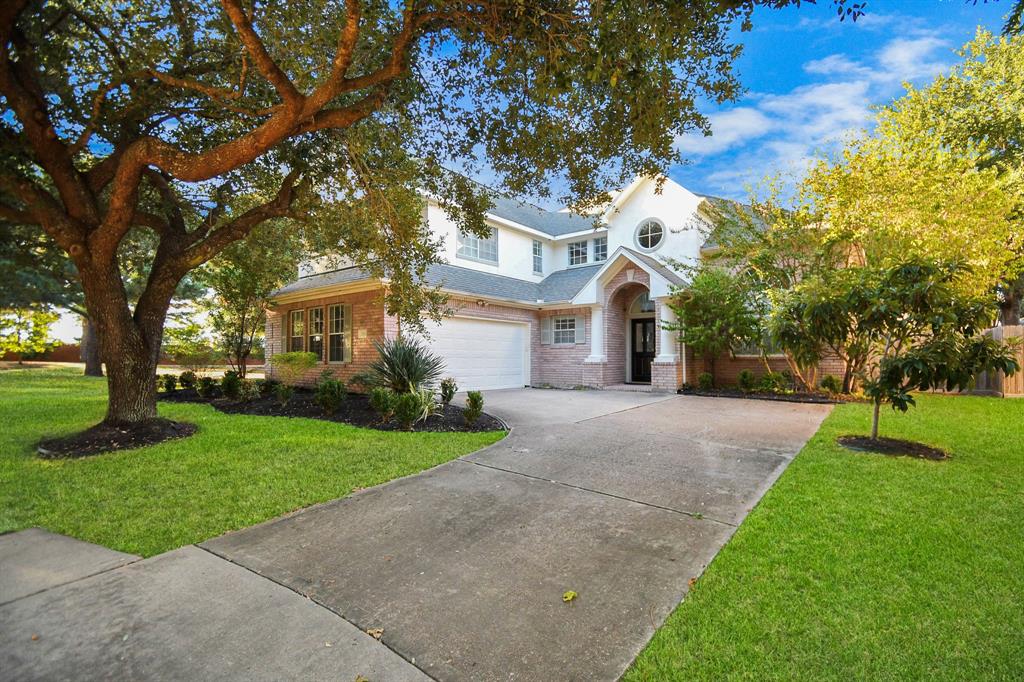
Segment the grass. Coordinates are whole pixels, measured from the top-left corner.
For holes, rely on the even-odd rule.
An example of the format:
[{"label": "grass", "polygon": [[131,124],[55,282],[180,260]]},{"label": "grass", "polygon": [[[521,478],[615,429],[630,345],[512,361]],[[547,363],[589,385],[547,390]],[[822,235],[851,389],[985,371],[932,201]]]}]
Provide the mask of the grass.
[{"label": "grass", "polygon": [[36,526],[145,557],[270,519],[281,514],[435,466],[499,440],[503,433],[397,433],[358,428],[319,420],[226,415],[204,405],[160,403],[160,416],[197,423],[200,431],[190,438],[148,447],[75,460],[44,461],[34,457],[34,444],[43,436],[61,435],[83,429],[103,419],[106,391],[105,380],[82,377],[72,370],[0,370],[0,414],[4,415],[0,437],[0,532]]},{"label": "grass", "polygon": [[882,435],[919,441],[948,450],[953,459],[939,462],[849,452],[834,444],[838,435],[869,432],[869,405],[840,405],[749,516],[628,671],[625,680],[764,679],[1021,679],[1024,669],[1024,400],[922,395],[918,407],[905,416],[883,413]]}]

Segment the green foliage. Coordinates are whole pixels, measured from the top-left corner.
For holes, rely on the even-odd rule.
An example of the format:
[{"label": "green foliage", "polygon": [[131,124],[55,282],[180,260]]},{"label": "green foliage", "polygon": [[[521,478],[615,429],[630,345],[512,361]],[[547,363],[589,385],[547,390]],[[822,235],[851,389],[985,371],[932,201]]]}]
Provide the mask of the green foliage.
[{"label": "green foliage", "polygon": [[369,402],[370,406],[378,415],[383,423],[390,420],[394,413],[394,406],[395,394],[388,388],[377,386],[370,389]]},{"label": "green foliage", "polygon": [[418,421],[424,422],[430,417],[438,413],[439,405],[435,398],[434,392],[429,389],[422,389],[417,392],[419,396],[421,409]]},{"label": "green foliage", "polygon": [[200,376],[197,381],[196,389],[199,396],[204,399],[209,399],[214,397],[218,381],[214,378],[209,376]]},{"label": "green foliage", "polygon": [[765,392],[777,393],[784,392],[790,389],[791,380],[782,372],[769,371],[762,376],[759,383],[759,389]]},{"label": "green foliage", "polygon": [[275,373],[279,375],[283,384],[295,385],[311,370],[319,363],[318,355],[310,352],[295,351],[272,355],[271,364]]},{"label": "green foliage", "polygon": [[159,376],[160,384],[165,392],[171,393],[175,391],[177,387],[177,378],[172,374],[167,373]]},{"label": "green foliage", "polygon": [[757,384],[757,380],[755,375],[751,370],[745,369],[739,372],[737,377],[738,387],[745,392],[749,392],[754,390]]},{"label": "green foliage", "polygon": [[26,355],[44,352],[58,343],[49,338],[51,326],[59,319],[58,315],[44,308],[20,308],[0,310],[0,357],[8,353],[17,354],[20,360]]},{"label": "green foliage", "polygon": [[203,334],[203,328],[197,323],[190,323],[180,327],[168,327],[164,333],[164,352],[174,363],[195,373],[200,374],[210,369],[218,361],[218,355]]},{"label": "green foliage", "polygon": [[274,386],[274,394],[279,403],[282,407],[286,406],[293,396],[295,388],[292,385],[284,383],[280,383]]},{"label": "green foliage", "polygon": [[830,394],[835,395],[842,392],[842,383],[840,379],[834,375],[830,374],[827,374],[822,377],[819,384],[821,388]]},{"label": "green foliage", "polygon": [[709,372],[703,372],[698,375],[698,388],[701,390],[709,390],[713,388],[714,382],[713,374]]},{"label": "green foliage", "polygon": [[458,385],[454,377],[449,377],[442,380],[440,384],[440,389],[441,401],[444,407],[447,407],[451,402],[458,390]]},{"label": "green foliage", "polygon": [[744,343],[761,340],[762,336],[759,320],[749,286],[742,278],[723,268],[705,263],[693,271],[690,283],[675,293],[669,305],[676,314],[677,322],[669,326],[679,332],[680,340],[700,356],[712,359],[723,353],[732,353]]},{"label": "green foliage", "polygon": [[336,379],[323,379],[317,383],[315,393],[315,399],[318,405],[323,409],[325,414],[330,415],[336,412],[345,400],[347,396],[346,388],[344,382]]},{"label": "green foliage", "polygon": [[241,389],[242,379],[236,371],[227,370],[221,380],[221,392],[224,397],[233,400],[239,400],[241,393]]},{"label": "green foliage", "polygon": [[475,424],[482,414],[484,403],[484,399],[482,393],[478,391],[468,391],[467,396],[466,405],[463,414],[466,423],[471,426]]},{"label": "green foliage", "polygon": [[251,402],[261,397],[261,387],[255,380],[240,378],[238,395],[238,399],[243,402]]},{"label": "green foliage", "polygon": [[394,416],[403,430],[410,430],[415,422],[421,418],[424,409],[422,395],[417,392],[405,392],[394,394],[393,404]]},{"label": "green foliage", "polygon": [[180,374],[178,380],[183,389],[192,389],[196,387],[197,377],[196,373],[190,370],[186,370]]},{"label": "green foliage", "polygon": [[369,364],[368,373],[372,385],[390,388],[395,393],[415,392],[423,388],[431,388],[444,373],[444,360],[430,351],[421,340],[400,337],[395,339],[385,339],[373,342],[379,357]]},{"label": "green foliage", "polygon": [[276,395],[276,389],[282,382],[272,378],[265,378],[260,383],[261,393],[263,397],[268,397]]}]

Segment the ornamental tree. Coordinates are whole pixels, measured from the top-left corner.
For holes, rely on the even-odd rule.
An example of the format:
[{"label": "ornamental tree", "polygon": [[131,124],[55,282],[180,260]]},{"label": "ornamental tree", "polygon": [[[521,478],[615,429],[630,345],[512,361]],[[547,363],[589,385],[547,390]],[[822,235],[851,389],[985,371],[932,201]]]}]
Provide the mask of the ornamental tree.
[{"label": "ornamental tree", "polygon": [[[638,174],[658,174],[680,161],[672,142],[683,132],[709,129],[694,102],[734,99],[740,86],[730,68],[740,50],[728,37],[735,20],[748,26],[753,7],[794,5],[798,0],[699,0],[690,3],[499,0],[476,2],[440,0],[310,0],[304,4],[225,1],[127,0],[117,3],[11,0],[0,6],[0,146],[0,219],[43,230],[71,259],[80,277],[86,309],[99,337],[110,388],[106,422],[130,425],[156,416],[153,381],[168,306],[181,279],[268,220],[290,218],[311,225],[312,244],[340,251],[352,262],[390,280],[385,303],[392,314],[415,320],[424,301],[416,286],[435,255],[422,230],[422,190],[437,198],[461,229],[482,234],[486,199],[466,180],[441,172],[442,164],[456,161],[466,170],[488,164],[508,191],[544,193],[550,179],[560,177],[577,208],[597,204],[604,190]],[[129,234],[148,231],[155,239],[145,289],[131,303],[118,264],[119,249]],[[861,13],[860,4],[833,0],[846,15]]]},{"label": "ornamental tree", "polygon": [[57,321],[58,315],[49,310],[41,308],[0,309],[0,356],[10,353],[18,355],[18,364],[23,364],[24,355],[43,352],[57,344],[49,335],[51,326]]}]

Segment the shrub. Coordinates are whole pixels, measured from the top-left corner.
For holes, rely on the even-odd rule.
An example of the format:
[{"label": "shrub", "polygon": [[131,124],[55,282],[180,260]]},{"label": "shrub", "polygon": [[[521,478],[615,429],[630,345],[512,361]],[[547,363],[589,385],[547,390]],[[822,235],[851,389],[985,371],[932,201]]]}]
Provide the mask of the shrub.
[{"label": "shrub", "polygon": [[827,374],[820,380],[820,387],[830,394],[834,395],[839,394],[842,390],[842,381],[836,376],[831,374]]},{"label": "shrub", "polygon": [[423,402],[421,394],[417,392],[407,392],[405,393],[395,394],[393,402],[394,415],[400,426],[405,430],[411,430],[413,424],[421,417],[423,409]]},{"label": "shrub", "polygon": [[274,393],[280,405],[283,407],[290,401],[294,393],[294,388],[288,384],[282,383],[278,383],[274,388]]},{"label": "shrub", "polygon": [[456,381],[453,377],[448,377],[441,381],[440,388],[441,402],[446,407],[449,405],[457,392],[458,388]]},{"label": "shrub", "polygon": [[268,378],[260,382],[261,393],[264,397],[268,397],[276,395],[277,388],[281,383],[279,380]]},{"label": "shrub", "polygon": [[370,407],[378,414],[382,422],[389,421],[394,412],[394,399],[395,395],[389,389],[382,387],[375,387],[371,389],[369,400]]},{"label": "shrub", "polygon": [[327,415],[331,415],[338,409],[347,397],[345,382],[335,379],[322,379],[316,386],[315,400]]},{"label": "shrub", "polygon": [[213,397],[216,389],[217,381],[212,377],[204,376],[198,378],[196,388],[198,394],[201,398],[208,399]]},{"label": "shrub", "polygon": [[283,383],[293,386],[310,370],[314,368],[319,360],[317,355],[310,352],[295,351],[277,354],[272,357],[271,363],[275,373],[279,374]]},{"label": "shrub", "polygon": [[432,387],[442,375],[444,368],[444,360],[433,353],[419,340],[398,338],[373,342],[379,356],[368,368],[368,380],[372,386],[384,386],[396,393],[414,392],[424,388]]},{"label": "shrub", "polygon": [[464,418],[467,424],[471,426],[476,423],[482,413],[484,402],[482,394],[478,391],[471,391],[467,393],[466,406],[463,413]]},{"label": "shrub", "polygon": [[756,378],[754,374],[751,370],[744,369],[738,373],[738,386],[742,391],[747,392],[753,391],[756,385]]},{"label": "shrub", "polygon": [[183,389],[192,389],[196,388],[197,376],[195,372],[190,370],[180,373],[178,380]]},{"label": "shrub", "polygon": [[698,388],[702,390],[709,390],[713,388],[714,383],[713,379],[713,375],[709,372],[704,372],[698,375]]},{"label": "shrub", "polygon": [[221,391],[223,396],[231,400],[238,400],[241,393],[241,384],[242,380],[237,372],[229,370],[225,372],[221,380]]},{"label": "shrub", "polygon": [[165,374],[160,376],[160,382],[164,390],[169,393],[175,391],[177,386],[177,378],[172,374]]},{"label": "shrub", "polygon": [[761,390],[768,392],[780,392],[786,390],[790,383],[785,374],[778,372],[768,372],[761,378],[760,385]]},{"label": "shrub", "polygon": [[437,413],[439,409],[439,405],[436,400],[434,392],[429,389],[421,389],[418,393],[420,401],[420,412],[419,421],[425,421],[431,416]]},{"label": "shrub", "polygon": [[244,402],[250,402],[261,397],[260,386],[253,380],[245,379],[241,379],[239,387],[239,398]]}]

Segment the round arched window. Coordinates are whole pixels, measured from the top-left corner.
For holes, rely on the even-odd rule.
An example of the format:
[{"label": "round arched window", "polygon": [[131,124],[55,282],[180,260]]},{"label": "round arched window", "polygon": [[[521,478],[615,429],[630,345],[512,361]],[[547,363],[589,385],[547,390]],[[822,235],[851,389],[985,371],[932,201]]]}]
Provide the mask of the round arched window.
[{"label": "round arched window", "polygon": [[664,227],[659,221],[652,219],[644,221],[636,228],[635,239],[636,244],[640,249],[648,251],[656,249],[661,243],[664,237]]}]

